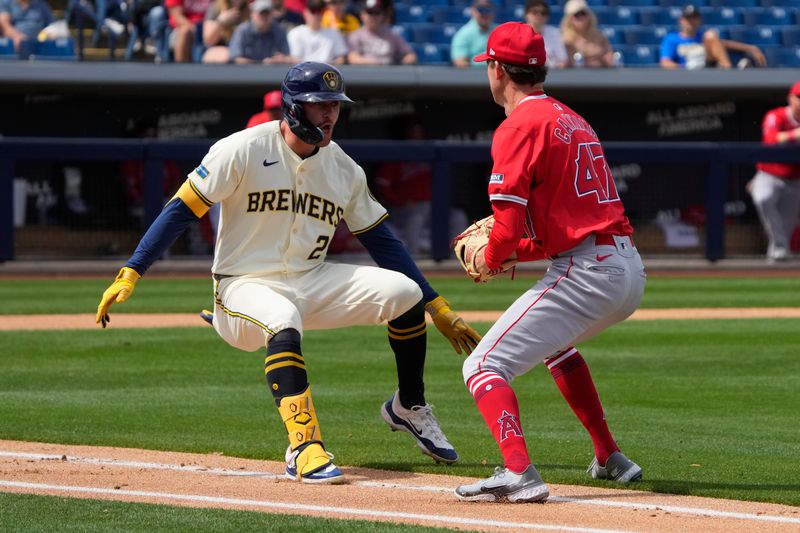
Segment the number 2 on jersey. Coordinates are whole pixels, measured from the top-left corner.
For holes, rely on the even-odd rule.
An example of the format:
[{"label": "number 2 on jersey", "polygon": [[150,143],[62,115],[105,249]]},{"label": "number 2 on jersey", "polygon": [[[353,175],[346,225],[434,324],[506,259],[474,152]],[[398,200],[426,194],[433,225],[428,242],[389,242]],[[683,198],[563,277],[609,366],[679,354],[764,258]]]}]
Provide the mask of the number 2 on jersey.
[{"label": "number 2 on jersey", "polygon": [[326,249],[330,241],[330,237],[325,235],[320,235],[316,241],[318,245],[317,247],[313,249],[307,259],[311,260],[314,259],[318,259]]},{"label": "number 2 on jersey", "polygon": [[600,144],[596,142],[578,144],[578,156],[576,160],[577,170],[576,168],[575,185],[576,191],[579,197],[591,194],[596,194],[599,203],[619,201],[619,196],[610,170]]}]

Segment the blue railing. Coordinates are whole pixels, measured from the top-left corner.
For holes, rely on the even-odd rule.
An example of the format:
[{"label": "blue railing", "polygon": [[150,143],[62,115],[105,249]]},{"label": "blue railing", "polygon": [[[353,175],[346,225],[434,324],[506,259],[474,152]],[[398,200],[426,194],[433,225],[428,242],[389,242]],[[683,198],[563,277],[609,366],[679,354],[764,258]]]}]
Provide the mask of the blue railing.
[{"label": "blue railing", "polygon": [[[0,138],[0,261],[14,259],[13,192],[14,171],[17,160],[50,161],[108,161],[141,160],[144,164],[144,224],[148,227],[162,209],[162,169],[165,160],[200,161],[214,140],[174,141],[148,139],[44,138]],[[729,166],[740,164],[751,164],[757,161],[800,162],[800,149],[797,145],[785,146],[765,146],[759,143],[609,142],[604,144],[607,157],[613,164],[638,163],[702,166],[706,168],[706,259],[715,261],[724,257],[724,206]],[[344,140],[339,143],[348,154],[360,163],[403,160],[414,161],[430,161],[433,166],[432,201],[432,257],[437,261],[449,258],[449,217],[452,179],[451,168],[454,163],[487,163],[490,159],[489,142],[399,141]]]}]

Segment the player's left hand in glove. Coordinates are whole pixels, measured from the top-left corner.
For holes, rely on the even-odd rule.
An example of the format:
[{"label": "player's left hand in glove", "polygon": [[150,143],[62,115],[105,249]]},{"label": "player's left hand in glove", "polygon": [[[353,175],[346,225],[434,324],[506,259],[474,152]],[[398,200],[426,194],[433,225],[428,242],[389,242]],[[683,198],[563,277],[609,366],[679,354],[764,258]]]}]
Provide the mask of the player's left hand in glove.
[{"label": "player's left hand in glove", "polygon": [[426,303],[425,308],[430,315],[436,327],[451,343],[456,352],[460,354],[463,352],[468,355],[477,345],[481,338],[481,336],[450,308],[450,304],[441,296],[437,296],[436,298]]},{"label": "player's left hand in glove", "polygon": [[497,275],[515,266],[518,261],[514,258],[507,258],[498,269],[491,270],[485,262],[485,251],[488,245],[491,232],[495,220],[491,215],[472,224],[453,240],[453,246],[456,257],[469,277],[476,282],[487,282]]},{"label": "player's left hand in glove", "polygon": [[108,313],[109,307],[114,303],[123,303],[132,293],[136,283],[141,276],[134,270],[128,267],[122,267],[114,281],[104,292],[97,310],[96,319],[96,323],[101,324],[104,329],[110,321]]}]

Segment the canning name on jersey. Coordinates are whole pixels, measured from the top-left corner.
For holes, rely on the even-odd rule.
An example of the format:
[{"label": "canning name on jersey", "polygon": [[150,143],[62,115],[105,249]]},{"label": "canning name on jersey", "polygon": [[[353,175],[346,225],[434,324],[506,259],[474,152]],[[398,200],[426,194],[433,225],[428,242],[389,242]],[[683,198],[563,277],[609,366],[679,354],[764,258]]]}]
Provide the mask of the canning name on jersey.
[{"label": "canning name on jersey", "polygon": [[593,233],[603,234],[630,235],[632,230],[617,192],[610,169],[595,131],[583,118],[564,104],[539,91],[523,99],[496,130],[492,145],[493,168],[489,183],[489,196],[491,201],[509,201],[526,206],[528,211],[527,233],[547,255],[555,256],[576,246]]},{"label": "canning name on jersey", "polygon": [[198,167],[188,175],[192,188],[207,205],[220,202],[220,231],[217,238],[212,269],[215,274],[236,275],[307,271],[323,261],[338,222],[343,218],[355,234],[371,229],[387,216],[386,209],[376,201],[369,191],[364,171],[334,141],[307,159],[302,159],[289,148],[281,134],[279,121],[273,121],[235,133],[215,143]]}]

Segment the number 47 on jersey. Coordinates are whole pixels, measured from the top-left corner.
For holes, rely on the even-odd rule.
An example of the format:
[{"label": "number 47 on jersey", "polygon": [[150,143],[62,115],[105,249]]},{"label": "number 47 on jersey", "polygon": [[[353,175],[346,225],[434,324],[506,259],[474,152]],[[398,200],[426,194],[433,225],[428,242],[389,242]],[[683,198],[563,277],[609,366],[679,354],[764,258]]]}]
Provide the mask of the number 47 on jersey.
[{"label": "number 47 on jersey", "polygon": [[576,159],[575,189],[579,197],[595,194],[599,203],[605,203],[619,201],[619,196],[609,167],[599,142],[591,142],[578,144],[578,155]]}]

